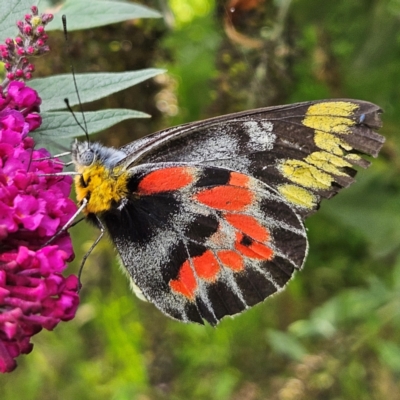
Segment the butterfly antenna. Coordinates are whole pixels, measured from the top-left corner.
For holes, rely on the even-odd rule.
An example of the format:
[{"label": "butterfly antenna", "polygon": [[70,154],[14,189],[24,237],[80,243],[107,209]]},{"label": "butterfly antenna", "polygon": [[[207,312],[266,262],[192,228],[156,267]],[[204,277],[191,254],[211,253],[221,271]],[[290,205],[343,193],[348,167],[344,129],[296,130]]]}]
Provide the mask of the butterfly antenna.
[{"label": "butterfly antenna", "polygon": [[78,125],[84,132],[87,140],[89,143],[89,137],[86,120],[78,88],[77,84],[76,79],[75,71],[71,60],[69,43],[68,38],[67,24],[66,15],[62,15],[62,21],[65,40],[66,41],[67,53],[70,59],[70,67],[73,79],[74,85],[78,100],[79,105],[83,120],[83,125],[79,122],[69,103],[68,99],[64,99],[64,101],[69,111],[70,111]]},{"label": "butterfly antenna", "polygon": [[78,125],[83,131],[84,132],[87,139],[88,142],[89,140],[85,118],[84,119],[84,114],[82,113],[84,120],[85,126],[84,126],[80,123],[70,105],[68,98],[65,98],[64,101],[66,105],[67,108],[72,115],[75,121]]}]

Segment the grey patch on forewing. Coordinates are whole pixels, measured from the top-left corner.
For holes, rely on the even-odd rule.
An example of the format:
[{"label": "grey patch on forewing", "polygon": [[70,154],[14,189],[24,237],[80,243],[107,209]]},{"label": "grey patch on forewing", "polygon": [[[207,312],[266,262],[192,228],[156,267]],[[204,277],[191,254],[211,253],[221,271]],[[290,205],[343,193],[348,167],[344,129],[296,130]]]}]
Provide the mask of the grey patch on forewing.
[{"label": "grey patch on forewing", "polygon": [[249,141],[247,145],[248,148],[253,151],[261,151],[272,150],[274,144],[276,140],[276,136],[273,132],[273,125],[270,121],[265,122],[259,121],[247,121],[243,123],[245,130],[249,137]]},{"label": "grey patch on forewing", "polygon": [[201,162],[206,161],[205,157],[208,159],[212,158],[217,160],[220,159],[231,158],[232,152],[237,153],[238,151],[238,141],[234,136],[229,134],[229,128],[219,124],[218,128],[214,127],[212,132],[204,138],[200,149],[197,143],[192,146],[188,145],[185,152],[185,159],[192,162]]}]

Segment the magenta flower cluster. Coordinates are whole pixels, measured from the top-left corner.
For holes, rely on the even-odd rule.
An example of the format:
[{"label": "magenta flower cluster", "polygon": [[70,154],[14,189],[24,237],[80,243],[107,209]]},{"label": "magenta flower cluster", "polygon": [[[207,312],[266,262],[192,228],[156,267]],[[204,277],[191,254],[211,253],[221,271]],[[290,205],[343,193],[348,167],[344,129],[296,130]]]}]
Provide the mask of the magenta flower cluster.
[{"label": "magenta flower cluster", "polygon": [[29,339],[43,328],[51,330],[62,320],[66,321],[74,317],[78,304],[78,280],[76,276],[63,277],[62,273],[73,256],[72,246],[68,234],[61,235],[48,245],[45,245],[71,217],[77,209],[74,202],[68,198],[73,180],[67,176],[41,176],[45,174],[53,174],[62,170],[62,165],[49,158],[50,154],[44,149],[35,150],[33,139],[26,135],[40,125],[41,120],[38,114],[29,110],[35,109],[40,103],[37,93],[20,82],[10,82],[7,94],[0,99],[0,198],[0,372],[12,371],[16,365],[14,358],[21,353],[28,353],[33,349]]},{"label": "magenta flower cluster", "polygon": [[[31,337],[43,329],[51,330],[61,321],[67,321],[74,317],[79,302],[78,291],[79,285],[78,278],[74,274],[64,278],[63,272],[74,255],[69,234],[65,233],[55,236],[76,212],[76,205],[69,197],[72,181],[71,177],[54,175],[62,170],[62,164],[50,156],[46,149],[35,149],[33,140],[28,134],[40,126],[41,118],[38,112],[41,101],[36,91],[26,86],[24,82],[9,79],[0,95],[0,372],[11,372],[16,366],[15,358],[21,354],[28,354],[32,349]],[[37,17],[37,9],[33,8],[33,18],[24,18],[29,21]]]}]

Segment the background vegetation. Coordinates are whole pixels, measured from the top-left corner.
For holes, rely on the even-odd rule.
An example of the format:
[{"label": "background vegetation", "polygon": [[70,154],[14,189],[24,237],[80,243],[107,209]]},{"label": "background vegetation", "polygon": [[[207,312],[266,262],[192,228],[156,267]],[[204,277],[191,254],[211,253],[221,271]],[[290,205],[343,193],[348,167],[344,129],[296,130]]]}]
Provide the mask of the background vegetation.
[{"label": "background vegetation", "polygon": [[[377,103],[385,110],[383,134],[388,138],[382,153],[369,170],[360,172],[355,186],[322,205],[321,210],[307,221],[311,252],[305,267],[281,294],[233,319],[224,320],[217,328],[180,324],[165,317],[150,304],[143,303],[130,292],[111,245],[104,239],[90,257],[83,273],[83,287],[79,311],[74,321],[59,325],[54,332],[42,332],[34,338],[35,348],[29,356],[21,357],[16,371],[0,377],[0,396],[3,400],[26,399],[135,399],[286,400],[297,399],[400,399],[400,178],[400,0],[340,0],[329,2],[314,0],[184,0],[142,0],[143,4],[160,11],[164,18],[136,20],[70,33],[70,43],[75,69],[80,72],[101,71],[127,71],[154,67],[167,69],[168,73],[87,106],[86,110],[114,107],[131,108],[152,114],[152,119],[126,121],[99,135],[99,141],[118,146],[157,129],[188,121],[254,107],[331,97],[359,98]],[[51,32],[51,53],[38,61],[38,73],[43,76],[70,71],[61,32]],[[70,272],[76,272],[81,258],[96,236],[96,231],[82,223],[72,230],[77,255]]]}]

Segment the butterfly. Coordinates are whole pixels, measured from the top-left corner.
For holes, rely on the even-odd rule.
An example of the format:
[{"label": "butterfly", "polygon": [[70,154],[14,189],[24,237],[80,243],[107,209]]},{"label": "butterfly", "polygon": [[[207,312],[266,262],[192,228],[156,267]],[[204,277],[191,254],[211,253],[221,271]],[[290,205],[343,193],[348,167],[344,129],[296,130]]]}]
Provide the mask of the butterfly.
[{"label": "butterfly", "polygon": [[333,99],[257,109],[186,124],[157,132],[118,149],[106,147],[96,142],[75,142],[72,147],[72,159],[78,173],[75,178],[77,198],[87,219],[109,234],[137,293],[167,315],[179,321],[216,325],[223,317],[237,314],[251,307],[284,288],[294,273],[302,268],[308,251],[308,242],[303,220],[317,210],[322,199],[331,197],[354,182],[355,166],[366,168],[370,164],[361,154],[377,156],[385,140],[373,130],[381,127],[380,108],[372,103],[357,100]]}]

